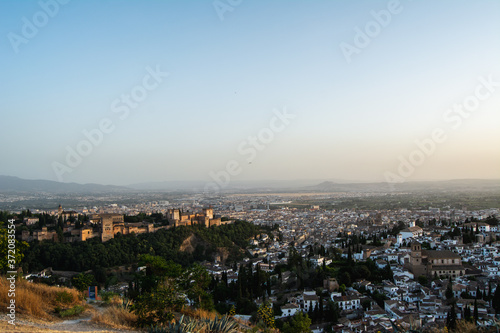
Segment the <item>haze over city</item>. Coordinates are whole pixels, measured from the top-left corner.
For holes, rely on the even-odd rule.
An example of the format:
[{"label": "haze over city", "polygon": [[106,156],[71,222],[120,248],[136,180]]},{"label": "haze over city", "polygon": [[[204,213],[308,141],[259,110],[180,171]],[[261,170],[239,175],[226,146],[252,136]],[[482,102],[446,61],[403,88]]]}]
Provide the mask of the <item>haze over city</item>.
[{"label": "haze over city", "polygon": [[[232,180],[329,179],[377,182],[386,181],[388,172],[406,181],[473,178],[500,178],[500,130],[500,45],[498,41],[500,3],[496,1],[317,1],[313,3],[294,1],[234,1],[232,5],[209,1],[129,2],[70,1],[48,9],[35,1],[4,1],[0,3],[1,64],[2,114],[0,175],[71,182],[125,185],[139,182],[177,180],[211,181],[211,175],[230,168]],[[412,167],[401,174],[403,160]]]}]

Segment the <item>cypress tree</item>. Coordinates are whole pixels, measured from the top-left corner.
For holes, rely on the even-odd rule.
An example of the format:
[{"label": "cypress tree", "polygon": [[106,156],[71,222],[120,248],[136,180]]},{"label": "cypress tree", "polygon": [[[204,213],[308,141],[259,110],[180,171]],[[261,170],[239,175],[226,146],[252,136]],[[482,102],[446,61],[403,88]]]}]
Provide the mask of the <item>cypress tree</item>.
[{"label": "cypress tree", "polygon": [[[497,285],[495,292],[492,299],[492,306],[495,310],[496,314],[500,314],[500,285]],[[491,295],[491,292],[490,293]]]},{"label": "cypress tree", "polygon": [[474,304],[474,311],[473,315],[474,317],[474,321],[477,325],[478,318],[479,320],[478,313],[477,299],[475,299]]},{"label": "cypress tree", "polygon": [[319,301],[319,319],[317,319],[321,322],[324,318],[324,313],[323,302],[323,298],[324,297],[320,296]]},{"label": "cypress tree", "polygon": [[454,330],[456,327],[456,319],[457,319],[455,307],[455,303],[454,302],[451,306],[451,309],[447,316],[447,326],[449,329],[450,330]]},{"label": "cypress tree", "polygon": [[471,317],[471,311],[469,306],[468,304],[465,308],[464,313],[464,319],[468,321],[470,321]]}]

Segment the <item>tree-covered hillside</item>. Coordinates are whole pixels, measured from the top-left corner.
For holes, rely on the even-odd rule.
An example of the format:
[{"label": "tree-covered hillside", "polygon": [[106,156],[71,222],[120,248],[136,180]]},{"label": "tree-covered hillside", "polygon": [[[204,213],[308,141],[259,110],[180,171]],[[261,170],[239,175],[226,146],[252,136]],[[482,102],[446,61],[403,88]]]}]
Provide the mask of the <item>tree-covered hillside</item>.
[{"label": "tree-covered hillside", "polygon": [[[55,270],[85,271],[90,269],[103,268],[137,263],[141,254],[149,254],[159,256],[183,265],[188,265],[196,261],[211,260],[219,247],[224,247],[229,253],[229,261],[237,259],[241,254],[241,249],[247,246],[248,239],[262,231],[258,227],[245,221],[236,221],[235,223],[217,227],[207,228],[201,226],[181,227],[160,230],[154,233],[135,235],[118,235],[103,244],[100,239],[92,239],[85,242],[65,243],[55,243],[51,241],[35,242],[31,243],[25,255],[22,265],[24,272],[38,271],[47,267],[51,267]],[[181,244],[191,235],[196,236],[197,241],[194,245],[194,251],[180,251]]]}]

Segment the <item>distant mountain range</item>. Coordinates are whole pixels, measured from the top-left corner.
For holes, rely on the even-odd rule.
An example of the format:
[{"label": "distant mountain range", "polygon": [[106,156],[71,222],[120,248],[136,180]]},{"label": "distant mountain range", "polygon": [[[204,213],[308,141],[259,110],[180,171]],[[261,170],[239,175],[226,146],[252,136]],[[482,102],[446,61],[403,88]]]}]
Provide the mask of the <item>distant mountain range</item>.
[{"label": "distant mountain range", "polygon": [[[484,180],[465,179],[463,180],[429,181],[408,182],[397,184],[391,187],[386,183],[346,183],[334,181],[304,180],[287,181],[283,180],[267,181],[233,181],[226,187],[221,192],[266,192],[270,191],[283,192],[388,192],[392,190],[400,192],[445,191],[485,191],[500,192],[500,179]],[[66,183],[47,180],[30,180],[9,176],[0,176],[0,193],[16,192],[31,193],[43,192],[50,193],[103,193],[149,191],[178,191],[202,193],[207,182],[199,181],[170,181],[141,183],[124,186],[93,184]]]},{"label": "distant mountain range", "polygon": [[124,187],[111,185],[89,184],[68,183],[46,180],[30,180],[9,176],[0,176],[0,192],[21,192],[32,193],[36,192],[59,193],[105,193],[131,190]]},{"label": "distant mountain range", "polygon": [[305,187],[302,189],[306,191],[329,192],[387,192],[393,190],[399,192],[445,191],[487,191],[500,192],[500,179],[487,180],[479,179],[460,179],[458,180],[432,181],[418,181],[389,184],[384,182],[378,183],[354,183],[344,184],[328,181],[312,186]]},{"label": "distant mountain range", "polygon": [[[280,189],[297,189],[306,186],[311,186],[320,182],[322,180],[283,180],[249,181],[234,180],[222,188],[223,191],[239,191],[258,190],[260,191]],[[199,192],[204,191],[206,184],[213,181],[164,181],[162,182],[150,182],[127,185],[127,187],[139,190],[157,190],[161,191],[166,190],[182,190]]]}]

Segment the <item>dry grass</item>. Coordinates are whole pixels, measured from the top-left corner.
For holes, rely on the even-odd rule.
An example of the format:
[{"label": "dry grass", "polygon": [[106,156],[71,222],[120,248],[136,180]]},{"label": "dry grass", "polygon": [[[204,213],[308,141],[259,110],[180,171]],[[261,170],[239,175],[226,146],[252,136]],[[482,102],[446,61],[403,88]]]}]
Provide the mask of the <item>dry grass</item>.
[{"label": "dry grass", "polygon": [[108,305],[118,307],[118,306],[122,306],[123,302],[123,299],[118,295],[113,295],[109,300]]},{"label": "dry grass", "polygon": [[186,316],[198,319],[208,319],[212,320],[219,315],[214,311],[209,311],[201,309],[193,309],[191,308],[187,307],[180,311],[180,313]]},{"label": "dry grass", "polygon": [[457,327],[456,332],[465,333],[474,333],[478,332],[476,325],[470,322],[468,322],[464,320],[461,320],[457,322]]},{"label": "dry grass", "polygon": [[[29,315],[33,317],[47,319],[52,319],[54,311],[57,307],[62,309],[69,308],[82,304],[82,294],[74,289],[62,287],[49,286],[42,284],[30,283],[23,279],[17,279],[16,284],[15,296],[16,304],[16,313]],[[5,312],[10,298],[8,295],[10,286],[10,282],[4,277],[0,277],[0,311]]]},{"label": "dry grass", "polygon": [[93,316],[91,320],[92,322],[105,325],[110,327],[117,328],[126,328],[128,329],[133,328],[137,319],[137,316],[119,305],[113,305],[106,308],[102,313],[98,313]]},{"label": "dry grass", "polygon": [[[456,329],[452,332],[459,333],[477,333],[478,331],[477,327],[472,323],[468,322],[464,320],[458,320]],[[450,331],[446,328],[440,328],[438,329],[434,329],[429,332],[434,333],[449,333]]]}]

